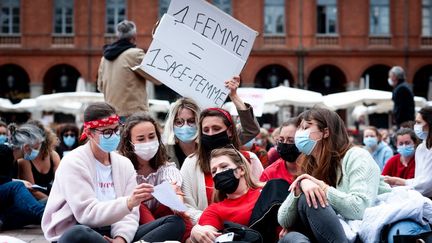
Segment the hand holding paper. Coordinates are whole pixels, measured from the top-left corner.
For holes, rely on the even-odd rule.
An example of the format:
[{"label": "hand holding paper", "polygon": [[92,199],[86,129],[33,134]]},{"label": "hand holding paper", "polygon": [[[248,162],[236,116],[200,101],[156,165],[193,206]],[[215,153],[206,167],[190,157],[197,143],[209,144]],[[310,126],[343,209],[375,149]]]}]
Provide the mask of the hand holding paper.
[{"label": "hand holding paper", "polygon": [[187,211],[187,207],[181,202],[173,188],[167,181],[164,182],[154,187],[154,192],[152,192],[153,197],[157,200],[162,204],[174,210],[181,212]]}]

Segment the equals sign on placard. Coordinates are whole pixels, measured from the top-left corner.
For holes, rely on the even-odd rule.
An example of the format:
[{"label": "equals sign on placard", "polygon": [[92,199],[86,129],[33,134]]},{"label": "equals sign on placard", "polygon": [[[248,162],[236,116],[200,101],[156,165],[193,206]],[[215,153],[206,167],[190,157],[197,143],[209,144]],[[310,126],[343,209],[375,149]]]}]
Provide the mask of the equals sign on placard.
[{"label": "equals sign on placard", "polygon": [[[204,48],[195,43],[192,43],[193,46],[197,48],[193,48],[196,49],[200,49],[197,51],[200,52],[199,50],[204,51]],[[200,60],[202,59],[199,55],[194,52],[190,51],[188,53],[197,58]]]}]

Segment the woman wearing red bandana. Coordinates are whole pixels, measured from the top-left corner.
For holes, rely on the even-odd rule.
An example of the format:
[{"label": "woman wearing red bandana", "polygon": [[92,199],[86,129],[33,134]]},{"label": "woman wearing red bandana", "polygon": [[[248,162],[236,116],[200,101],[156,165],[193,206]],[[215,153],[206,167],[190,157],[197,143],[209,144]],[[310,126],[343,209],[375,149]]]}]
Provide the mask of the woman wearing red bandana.
[{"label": "woman wearing red bandana", "polygon": [[46,206],[42,221],[42,229],[47,240],[60,242],[87,242],[91,243],[122,242],[131,242],[141,240],[152,242],[181,239],[184,231],[184,224],[180,217],[168,216],[144,225],[138,226],[139,215],[137,206],[142,202],[150,199],[153,186],[146,184],[136,185],[136,173],[129,159],[115,152],[120,140],[119,119],[113,107],[105,103],[93,103],[84,111],[84,131],[81,137],[83,139],[88,138],[88,142],[67,154],[62,160],[57,170],[51,193]]}]

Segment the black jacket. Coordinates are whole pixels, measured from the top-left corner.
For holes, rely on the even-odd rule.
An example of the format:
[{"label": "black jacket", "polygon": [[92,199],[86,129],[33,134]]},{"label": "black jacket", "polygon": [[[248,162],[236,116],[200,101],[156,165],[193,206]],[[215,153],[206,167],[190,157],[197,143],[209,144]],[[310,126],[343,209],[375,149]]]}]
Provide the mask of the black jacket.
[{"label": "black jacket", "polygon": [[392,99],[394,103],[393,112],[395,122],[398,127],[400,127],[400,124],[406,121],[413,121],[414,119],[415,110],[414,97],[413,93],[408,85],[404,82],[400,82],[393,91]]},{"label": "black jacket", "polygon": [[282,179],[274,179],[268,181],[262,190],[260,196],[257,201],[254,207],[249,223],[249,227],[261,233],[264,242],[277,242],[278,236],[276,230],[279,226],[277,219],[278,210],[280,206],[284,201],[289,194],[288,190],[290,186],[288,182]]}]

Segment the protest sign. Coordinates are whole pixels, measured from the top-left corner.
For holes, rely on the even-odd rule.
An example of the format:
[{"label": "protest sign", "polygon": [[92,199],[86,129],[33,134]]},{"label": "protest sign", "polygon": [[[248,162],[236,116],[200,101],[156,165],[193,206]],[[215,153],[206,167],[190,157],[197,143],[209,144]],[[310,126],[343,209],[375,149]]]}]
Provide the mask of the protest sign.
[{"label": "protest sign", "polygon": [[[234,76],[239,75],[245,64],[257,33],[205,1],[199,0],[184,1],[180,0],[173,0],[170,6],[171,11],[181,7],[184,9],[176,13],[176,17],[183,16],[181,21],[168,14],[163,15],[153,36],[153,40],[140,66],[135,68],[140,73],[144,72],[167,86],[182,96],[194,99],[201,108],[214,107],[221,107],[229,94],[229,90],[225,88],[224,81],[229,80]],[[215,31],[212,39],[206,33],[197,31],[200,20],[192,28],[189,19],[191,13],[195,13],[199,16],[210,16],[216,18],[220,18],[217,23],[217,31],[222,31],[217,36]],[[209,22],[204,26],[204,30],[208,30],[210,21],[205,22]],[[230,25],[229,30],[226,26]]]},{"label": "protest sign", "polygon": [[176,18],[177,22],[185,24],[204,37],[209,39],[229,52],[245,61],[246,61],[252,49],[254,41],[257,35],[257,32],[237,20],[206,1],[200,0],[171,0],[167,13]]}]

